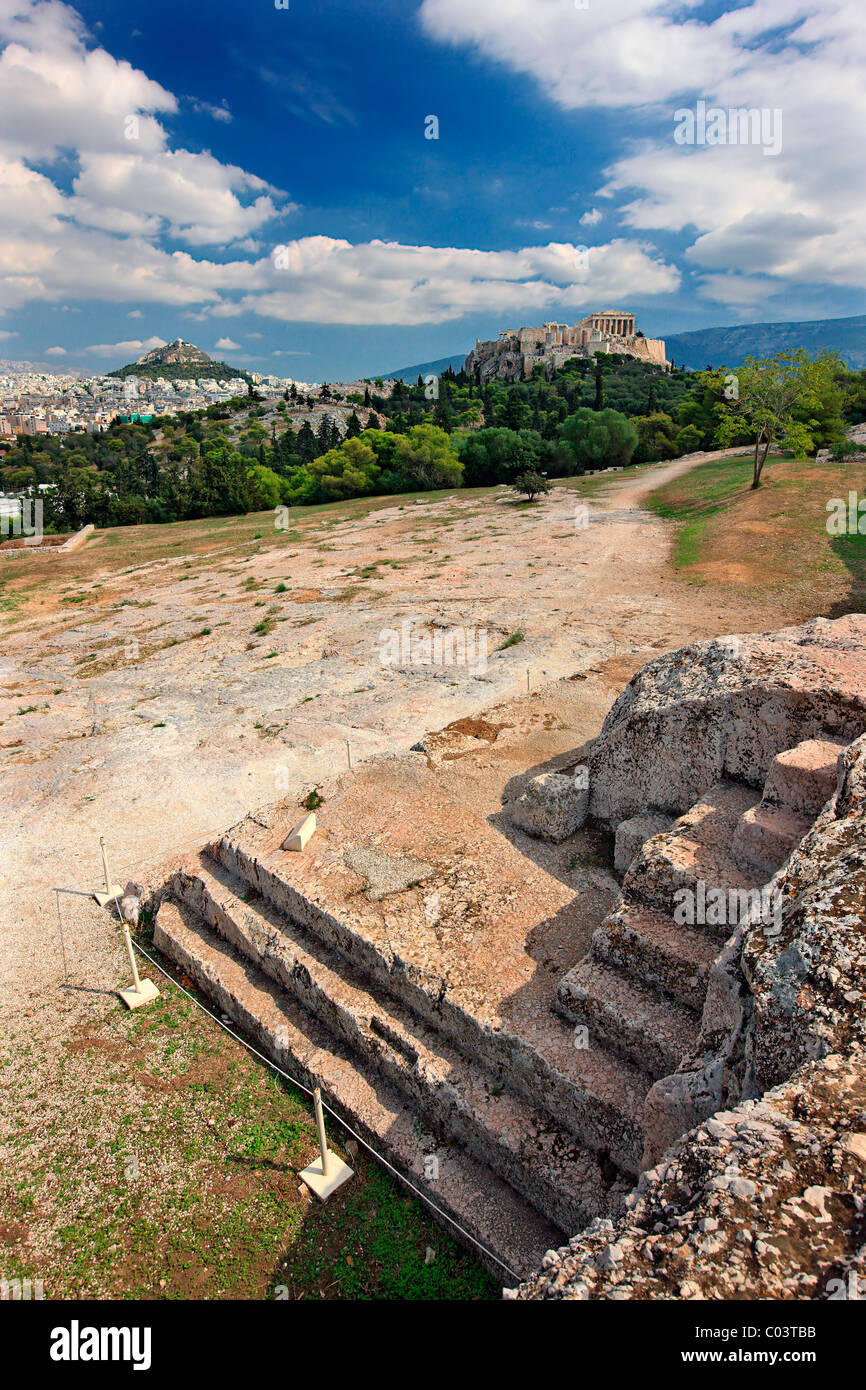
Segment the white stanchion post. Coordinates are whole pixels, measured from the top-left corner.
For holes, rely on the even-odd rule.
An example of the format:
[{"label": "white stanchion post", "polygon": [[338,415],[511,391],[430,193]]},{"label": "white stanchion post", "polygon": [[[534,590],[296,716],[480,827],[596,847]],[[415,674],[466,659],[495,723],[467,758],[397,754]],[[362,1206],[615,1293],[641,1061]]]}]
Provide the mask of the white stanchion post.
[{"label": "white stanchion post", "polygon": [[314,1107],[320,1150],[320,1160],[301,1171],[300,1177],[322,1201],[326,1201],[330,1195],[353,1175],[353,1170],[328,1148],[320,1088],[316,1086],[313,1092]]},{"label": "white stanchion post", "polygon": [[93,894],[98,903],[104,907],[113,901],[116,907],[120,921],[133,982],[132,987],[117,990],[118,995],[127,1008],[135,1009],[155,998],[159,997],[159,990],[150,978],[141,979],[139,975],[128,923],[123,917],[119,903],[124,890],[117,884],[112,884],[109,870],[104,836],[100,836],[100,844],[105,882],[105,892]]},{"label": "white stanchion post", "polygon": [[134,982],[131,988],[121,989],[116,991],[123,1003],[130,1009],[135,1009],[152,1000],[159,997],[159,990],[152,980],[148,978],[142,980],[139,975],[128,923],[122,919],[121,913],[121,924],[129,963]]},{"label": "white stanchion post", "polygon": [[99,842],[101,851],[105,886],[104,891],[95,891],[93,895],[100,906],[105,908],[113,899],[119,899],[122,894],[122,888],[117,884],[112,884],[110,876],[106,852],[104,836],[100,836]]},{"label": "white stanchion post", "polygon": [[320,1088],[316,1087],[314,1091],[314,1106],[319,1142],[320,1148],[322,1172],[324,1176],[328,1177],[328,1160],[329,1156]]}]

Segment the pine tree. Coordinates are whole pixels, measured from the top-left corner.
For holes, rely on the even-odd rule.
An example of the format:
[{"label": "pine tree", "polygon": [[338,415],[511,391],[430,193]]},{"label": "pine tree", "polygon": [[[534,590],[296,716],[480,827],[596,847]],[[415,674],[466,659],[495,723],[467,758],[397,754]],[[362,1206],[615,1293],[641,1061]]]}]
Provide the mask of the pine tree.
[{"label": "pine tree", "polygon": [[309,462],[316,457],[319,452],[316,437],[311,428],[309,421],[305,419],[297,435],[296,442],[297,453],[303,463]]}]

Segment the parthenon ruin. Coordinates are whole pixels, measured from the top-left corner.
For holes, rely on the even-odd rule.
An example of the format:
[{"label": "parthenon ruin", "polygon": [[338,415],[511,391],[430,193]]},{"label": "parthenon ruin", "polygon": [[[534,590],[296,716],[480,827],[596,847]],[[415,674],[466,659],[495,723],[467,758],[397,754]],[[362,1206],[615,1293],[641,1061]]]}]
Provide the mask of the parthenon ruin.
[{"label": "parthenon ruin", "polygon": [[635,313],[619,310],[595,311],[572,325],[550,321],[540,326],[502,329],[495,340],[478,340],[466,360],[465,369],[478,377],[481,382],[494,378],[516,380],[530,376],[534,367],[541,364],[550,369],[560,366],[572,356],[592,357],[596,353],[623,353],[666,368],[665,343],[660,339],[649,339],[635,329]]}]

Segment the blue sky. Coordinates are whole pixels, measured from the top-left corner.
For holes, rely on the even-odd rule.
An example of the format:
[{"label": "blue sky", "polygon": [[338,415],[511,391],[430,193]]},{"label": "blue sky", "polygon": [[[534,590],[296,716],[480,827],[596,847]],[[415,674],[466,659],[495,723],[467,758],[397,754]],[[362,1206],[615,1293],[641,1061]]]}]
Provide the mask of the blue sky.
[{"label": "blue sky", "polygon": [[[461,351],[504,326],[577,318],[592,308],[631,308],[650,336],[718,323],[831,316],[866,312],[862,211],[866,187],[857,131],[864,129],[864,25],[852,0],[744,0],[739,5],[668,0],[458,0],[291,0],[287,11],[266,2],[107,4],[0,0],[0,355],[92,371],[111,369],[160,340],[183,336],[233,363],[314,381],[365,374]],[[677,144],[674,113],[700,103],[761,109],[778,122],[779,150],[767,153],[766,142]],[[439,139],[424,138],[428,116],[438,117]]]}]

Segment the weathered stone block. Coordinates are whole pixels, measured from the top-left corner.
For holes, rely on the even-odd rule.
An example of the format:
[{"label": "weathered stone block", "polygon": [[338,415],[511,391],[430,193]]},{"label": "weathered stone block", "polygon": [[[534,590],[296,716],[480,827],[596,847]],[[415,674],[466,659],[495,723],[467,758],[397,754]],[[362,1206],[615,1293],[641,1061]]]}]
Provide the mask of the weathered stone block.
[{"label": "weathered stone block", "polygon": [[293,829],[283,842],[282,849],[289,851],[302,852],[316,829],[316,817],[314,813],[310,813],[301,820]]},{"label": "weathered stone block", "polygon": [[834,621],[822,619],[769,634],[748,634],[701,643],[654,659],[637,673],[611,709],[589,758],[591,788],[590,815],[611,827],[649,810],[681,814],[710,786],[730,778],[761,790],[775,756],[807,739],[850,741],[866,727],[866,614],[850,614]]},{"label": "weathered stone block", "polygon": [[582,826],[586,816],[589,794],[588,788],[580,784],[583,779],[559,773],[546,773],[533,778],[517,801],[513,804],[511,814],[514,823],[532,835],[558,842],[573,834]]},{"label": "weathered stone block", "polygon": [[622,876],[626,873],[635,857],[646,841],[654,835],[670,828],[673,823],[672,817],[658,814],[632,817],[620,823],[616,830],[614,858],[616,872]]}]

